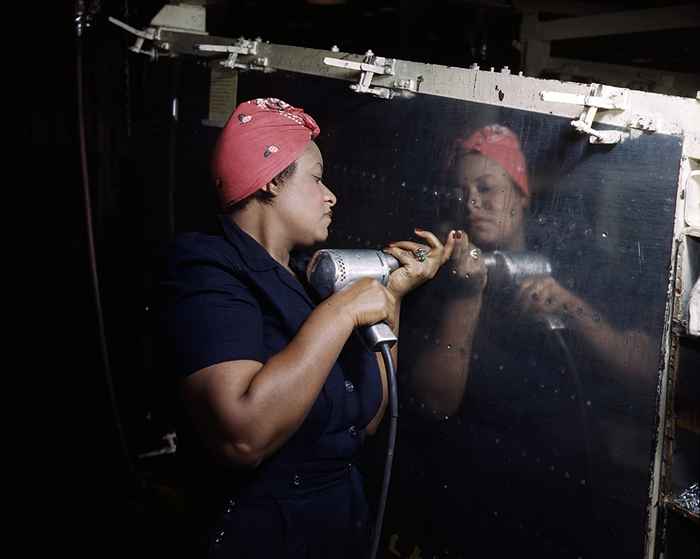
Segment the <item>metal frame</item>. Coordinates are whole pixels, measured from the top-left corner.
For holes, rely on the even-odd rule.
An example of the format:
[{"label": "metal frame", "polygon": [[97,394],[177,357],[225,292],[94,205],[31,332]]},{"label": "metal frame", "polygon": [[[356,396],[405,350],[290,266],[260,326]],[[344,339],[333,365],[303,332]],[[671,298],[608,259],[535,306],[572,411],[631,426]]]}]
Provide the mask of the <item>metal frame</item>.
[{"label": "metal frame", "polygon": [[669,506],[672,481],[673,442],[675,437],[674,400],[679,367],[680,345],[680,337],[688,335],[687,304],[692,283],[688,281],[690,262],[688,258],[688,237],[700,238],[700,231],[688,227],[685,221],[685,188],[691,171],[700,167],[700,153],[697,142],[686,141],[680,163],[679,183],[677,193],[673,243],[665,325],[662,346],[663,361],[658,387],[657,433],[650,488],[646,554],[646,559],[653,559],[660,556],[657,539],[659,529],[664,535],[665,521],[660,515],[663,508]]}]

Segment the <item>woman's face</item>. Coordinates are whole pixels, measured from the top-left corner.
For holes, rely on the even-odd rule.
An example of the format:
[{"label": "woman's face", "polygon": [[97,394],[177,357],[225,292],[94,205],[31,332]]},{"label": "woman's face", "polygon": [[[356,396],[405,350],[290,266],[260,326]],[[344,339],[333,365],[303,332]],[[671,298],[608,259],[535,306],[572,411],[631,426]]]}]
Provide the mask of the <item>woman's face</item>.
[{"label": "woman's face", "polygon": [[458,186],[462,188],[467,206],[469,240],[479,247],[485,250],[503,249],[508,250],[519,249],[524,241],[524,211],[530,201],[520,191],[507,173],[499,164],[480,154],[466,154],[456,162],[456,178]]},{"label": "woman's face", "polygon": [[285,180],[276,196],[274,205],[284,224],[285,233],[289,238],[290,243],[295,246],[310,246],[316,243],[325,241],[328,236],[328,228],[331,222],[332,214],[331,208],[336,204],[336,196],[322,183],[323,167],[323,161],[320,151],[314,142],[310,142],[296,162],[296,168],[293,174]]}]

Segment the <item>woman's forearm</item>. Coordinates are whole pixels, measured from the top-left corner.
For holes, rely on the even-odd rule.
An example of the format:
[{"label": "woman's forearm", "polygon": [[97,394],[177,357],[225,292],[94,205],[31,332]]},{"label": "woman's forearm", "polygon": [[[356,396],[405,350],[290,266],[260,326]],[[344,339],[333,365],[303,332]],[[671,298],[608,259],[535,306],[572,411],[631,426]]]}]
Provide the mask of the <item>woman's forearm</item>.
[{"label": "woman's forearm", "polygon": [[433,412],[442,415],[451,415],[457,410],[462,400],[468,376],[474,337],[483,298],[481,293],[473,296],[453,299],[446,308],[437,326],[433,338],[425,341],[425,346],[419,350],[417,360],[411,367],[413,371],[412,379],[413,387],[419,400]]},{"label": "woman's forearm", "polygon": [[255,361],[245,360],[223,362],[196,372],[184,381],[185,396],[204,433],[208,434],[210,445],[226,458],[235,462],[254,465],[281,446],[301,425],[311,409],[343,347],[355,327],[378,322],[394,315],[394,297],[376,280],[363,279],[327,298],[313,311],[288,345],[263,364]]},{"label": "woman's forearm", "polygon": [[[640,382],[653,380],[653,375],[656,371],[655,364],[656,352],[650,337],[637,330],[617,330],[588,305],[582,304],[583,312],[575,313],[570,317],[569,323],[572,327],[589,346],[596,356],[604,362],[606,366],[617,375],[619,379],[633,387],[639,386]],[[639,375],[646,371],[650,372],[647,378],[643,378]]]},{"label": "woman's forearm", "polygon": [[239,403],[242,412],[248,416],[251,434],[266,455],[278,448],[300,426],[316,400],[331,370],[354,327],[352,317],[335,306],[331,297],[325,301],[311,314],[297,334],[283,350],[270,358],[255,376],[246,391],[241,397]]}]

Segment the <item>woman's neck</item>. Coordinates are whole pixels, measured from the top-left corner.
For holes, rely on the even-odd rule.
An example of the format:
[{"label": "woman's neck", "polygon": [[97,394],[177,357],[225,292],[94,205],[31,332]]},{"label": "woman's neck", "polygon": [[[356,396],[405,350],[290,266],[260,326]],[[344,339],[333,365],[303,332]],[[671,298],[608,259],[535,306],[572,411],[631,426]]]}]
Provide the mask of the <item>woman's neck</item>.
[{"label": "woman's neck", "polygon": [[247,207],[231,215],[230,219],[244,231],[256,240],[259,244],[265,248],[272,258],[284,267],[289,270],[289,265],[290,253],[293,247],[275,219],[261,208],[253,206]]},{"label": "woman's neck", "polygon": [[526,244],[524,231],[521,229],[511,237],[506,239],[501,239],[500,242],[492,244],[488,243],[479,244],[478,239],[474,242],[485,252],[490,252],[496,250],[510,252],[523,252],[526,248]]},{"label": "woman's neck", "polygon": [[525,233],[523,228],[519,228],[512,238],[508,244],[507,250],[515,252],[520,252],[525,250],[526,248]]}]

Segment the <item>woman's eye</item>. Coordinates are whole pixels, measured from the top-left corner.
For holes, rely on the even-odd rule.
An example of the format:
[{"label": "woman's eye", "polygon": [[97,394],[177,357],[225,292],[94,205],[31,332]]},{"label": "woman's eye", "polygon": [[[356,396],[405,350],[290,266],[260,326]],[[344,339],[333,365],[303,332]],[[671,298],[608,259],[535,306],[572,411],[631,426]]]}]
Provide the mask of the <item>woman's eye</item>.
[{"label": "woman's eye", "polygon": [[477,184],[477,188],[478,192],[483,193],[490,192],[491,188],[488,184],[480,182]]},{"label": "woman's eye", "polygon": [[317,182],[321,182],[322,178],[322,177],[313,176],[313,177],[316,181]]}]

